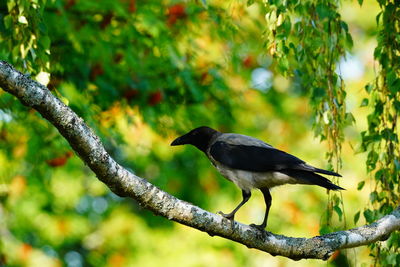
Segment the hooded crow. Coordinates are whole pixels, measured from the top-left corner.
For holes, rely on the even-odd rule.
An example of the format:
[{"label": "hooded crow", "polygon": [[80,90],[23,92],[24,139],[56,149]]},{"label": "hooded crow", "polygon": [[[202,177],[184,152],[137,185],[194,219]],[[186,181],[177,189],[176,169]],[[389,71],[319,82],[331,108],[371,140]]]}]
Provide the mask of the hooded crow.
[{"label": "hooded crow", "polygon": [[325,188],[329,190],[342,190],[344,189],[332,183],[327,179],[319,174],[331,175],[341,177],[338,173],[317,168],[307,164],[302,160],[294,156],[283,151],[279,150],[264,142],[255,138],[244,135],[231,133],[223,133],[205,126],[203,126],[192,130],[186,134],[175,139],[170,146],[174,146],[188,144],[192,145],[204,152],[211,162],[224,177],[238,186],[242,191],[243,199],[233,211],[227,214],[219,212],[223,217],[233,221],[236,212],[248,201],[251,196],[251,190],[255,188],[260,189],[263,194],[266,206],[265,216],[261,225],[250,225],[261,229],[265,229],[267,224],[268,215],[272,199],[270,192],[270,188],[285,184],[304,184],[317,185]]}]

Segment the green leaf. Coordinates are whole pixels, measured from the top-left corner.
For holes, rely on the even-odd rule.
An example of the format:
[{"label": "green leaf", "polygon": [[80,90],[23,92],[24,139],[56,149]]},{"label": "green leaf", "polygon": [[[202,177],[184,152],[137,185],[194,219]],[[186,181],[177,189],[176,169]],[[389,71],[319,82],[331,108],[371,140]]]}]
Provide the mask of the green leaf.
[{"label": "green leaf", "polygon": [[370,171],[374,169],[375,169],[376,163],[378,159],[378,153],[377,153],[373,150],[369,152],[367,158],[367,163],[366,161],[369,171]]},{"label": "green leaf", "polygon": [[354,224],[357,224],[358,220],[359,222],[360,215],[360,211],[358,211],[354,216]]},{"label": "green leaf", "polygon": [[5,16],[3,21],[4,21],[5,28],[7,29],[11,29],[13,25],[13,19],[11,15],[6,15],[8,16]]},{"label": "green leaf", "polygon": [[279,68],[282,73],[286,73],[288,71],[289,67],[289,62],[287,58],[285,57],[283,57],[279,60],[278,65]]},{"label": "green leaf", "polygon": [[277,29],[277,33],[276,38],[281,40],[285,40],[290,34],[291,28],[291,24],[290,17],[288,16],[286,16],[283,22]]},{"label": "green leaf", "polygon": [[369,100],[368,98],[364,98],[361,103],[360,107],[363,107],[368,106]]},{"label": "green leaf", "polygon": [[394,266],[398,266],[396,259],[397,258],[397,254],[395,253],[391,253],[387,255],[385,261],[385,265],[388,264],[386,265]]},{"label": "green leaf", "polygon": [[342,217],[343,213],[340,207],[336,205],[336,206],[333,207],[334,211],[336,212],[339,217],[339,221],[342,221]]},{"label": "green leaf", "polygon": [[400,101],[399,101],[395,99],[393,103],[393,105],[395,109],[395,110],[399,112],[400,110]]},{"label": "green leaf", "polygon": [[312,91],[311,98],[314,100],[318,101],[326,96],[327,94],[326,90],[320,87],[313,87],[311,93]]},{"label": "green leaf", "polygon": [[348,126],[351,125],[356,122],[356,121],[352,113],[347,112],[345,115],[345,121],[344,125]]},{"label": "green leaf", "polygon": [[48,36],[44,36],[40,38],[39,41],[40,45],[42,46],[41,48],[45,50],[50,48],[50,38]]},{"label": "green leaf", "polygon": [[40,31],[40,33],[45,34],[47,34],[48,30],[46,24],[42,22],[40,22],[38,26],[38,27]]},{"label": "green leaf", "polygon": [[374,176],[377,181],[383,180],[385,176],[386,177],[388,174],[388,172],[386,168],[381,168],[383,169],[380,169],[376,172]]},{"label": "green leaf", "polygon": [[379,12],[377,16],[376,17],[376,24],[379,25],[379,21],[382,14],[382,12]]},{"label": "green leaf", "polygon": [[332,232],[332,231],[331,227],[327,225],[323,225],[319,230],[319,234],[322,235],[324,235]]},{"label": "green leaf", "polygon": [[372,204],[373,203],[374,203],[379,200],[378,195],[376,191],[372,191],[374,192],[371,192],[369,197]]},{"label": "green leaf", "polygon": [[364,186],[365,185],[365,181],[362,181],[358,183],[357,190],[361,190]]},{"label": "green leaf", "polygon": [[381,50],[382,48],[378,46],[378,48],[377,46],[374,50],[374,58],[376,59],[380,59],[381,55],[382,50],[381,52]]},{"label": "green leaf", "polygon": [[286,33],[289,34],[291,30],[291,23],[290,18],[291,17],[287,16],[286,17],[282,25],[283,25],[283,27]]},{"label": "green leaf", "polygon": [[358,0],[359,5],[362,6],[363,2],[363,0]]},{"label": "green leaf", "polygon": [[386,128],[381,131],[381,134],[385,140],[392,141],[394,141],[395,142],[397,138],[397,135],[392,129]]},{"label": "green leaf", "polygon": [[373,211],[372,211],[369,209],[368,209],[364,211],[363,214],[365,218],[368,223],[372,223],[374,220],[374,215]]},{"label": "green leaf", "polygon": [[367,93],[371,93],[372,89],[373,89],[373,85],[371,84],[367,84],[365,87],[365,89]]},{"label": "green leaf", "polygon": [[400,80],[397,75],[395,71],[393,70],[391,70],[387,75],[388,86],[393,96],[396,96],[396,94],[399,90],[400,86]]},{"label": "green leaf", "polygon": [[16,5],[16,1],[14,0],[8,0],[7,3],[7,7],[8,11],[11,11]]},{"label": "green leaf", "polygon": [[397,171],[400,171],[400,162],[397,158],[396,160],[395,158],[394,163]]},{"label": "green leaf", "polygon": [[333,11],[329,8],[330,7],[324,4],[320,3],[318,5],[317,3],[316,9],[317,13],[321,19],[328,18],[328,17],[332,17],[333,13]]},{"label": "green leaf", "polygon": [[390,249],[392,247],[395,246],[397,247],[400,243],[400,234],[397,232],[392,232],[392,233],[388,240],[387,239],[387,244]]},{"label": "green leaf", "polygon": [[353,46],[353,41],[352,37],[350,33],[346,33],[346,44],[348,48],[352,48]]},{"label": "green leaf", "polygon": [[248,7],[254,4],[255,0],[248,0],[247,3],[247,7]]},{"label": "green leaf", "polygon": [[345,32],[348,32],[348,24],[346,22],[342,21],[341,20],[340,24],[342,28]]}]

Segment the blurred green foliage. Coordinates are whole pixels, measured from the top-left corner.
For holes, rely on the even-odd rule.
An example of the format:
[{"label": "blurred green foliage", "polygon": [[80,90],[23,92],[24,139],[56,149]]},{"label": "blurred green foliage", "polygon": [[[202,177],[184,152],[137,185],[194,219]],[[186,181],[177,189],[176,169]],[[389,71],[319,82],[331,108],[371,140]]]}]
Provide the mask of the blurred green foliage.
[{"label": "blurred green foliage", "polygon": [[[297,0],[243,1],[27,0],[0,1],[0,57],[45,85],[82,117],[100,136],[110,154],[125,167],[171,194],[211,211],[229,210],[241,199],[239,190],[218,175],[204,156],[190,148],[170,148],[169,143],[176,136],[197,126],[208,125],[226,132],[237,132],[258,137],[317,166],[339,170],[344,177],[339,183],[348,190],[342,194],[328,195],[321,189],[308,186],[285,187],[274,189],[269,231],[287,235],[310,236],[373,221],[393,209],[398,201],[399,151],[397,118],[399,110],[399,23],[391,20],[399,17],[399,8],[391,1],[301,1]],[[54,128],[34,111],[23,106],[11,95],[0,90],[0,265],[15,266],[237,266],[296,265],[291,261],[251,250],[229,241],[211,237],[156,216],[138,206],[135,201],[116,196],[93,176]],[[395,232],[388,241],[373,245],[371,252],[365,249],[336,253],[329,263],[338,266],[376,261],[382,265],[399,264],[399,235]],[[263,215],[263,198],[256,192],[255,197],[240,211],[237,220],[246,223],[260,222]],[[299,265],[327,265],[318,261],[301,261]],[[379,65],[378,73],[374,73],[374,63]],[[376,22],[370,14],[377,14]]]}]

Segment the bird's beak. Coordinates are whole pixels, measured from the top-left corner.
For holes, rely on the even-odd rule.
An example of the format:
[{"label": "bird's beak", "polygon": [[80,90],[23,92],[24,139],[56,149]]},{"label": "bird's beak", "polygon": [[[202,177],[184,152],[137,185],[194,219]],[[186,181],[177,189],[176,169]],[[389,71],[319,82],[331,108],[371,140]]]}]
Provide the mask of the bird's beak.
[{"label": "bird's beak", "polygon": [[181,136],[175,139],[171,144],[171,146],[174,146],[187,144],[186,135],[182,135],[184,136]]}]

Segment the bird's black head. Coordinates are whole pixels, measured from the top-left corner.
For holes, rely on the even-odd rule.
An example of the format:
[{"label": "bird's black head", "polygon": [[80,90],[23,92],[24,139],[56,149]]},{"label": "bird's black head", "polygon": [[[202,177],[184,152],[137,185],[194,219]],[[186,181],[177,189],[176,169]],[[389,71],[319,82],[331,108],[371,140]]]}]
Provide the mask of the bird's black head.
[{"label": "bird's black head", "polygon": [[206,152],[208,146],[213,136],[219,132],[209,127],[203,126],[202,126],[192,130],[184,135],[181,136],[175,139],[171,144],[171,146],[175,146],[179,145],[190,144],[196,147],[200,150],[204,152]]}]

